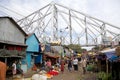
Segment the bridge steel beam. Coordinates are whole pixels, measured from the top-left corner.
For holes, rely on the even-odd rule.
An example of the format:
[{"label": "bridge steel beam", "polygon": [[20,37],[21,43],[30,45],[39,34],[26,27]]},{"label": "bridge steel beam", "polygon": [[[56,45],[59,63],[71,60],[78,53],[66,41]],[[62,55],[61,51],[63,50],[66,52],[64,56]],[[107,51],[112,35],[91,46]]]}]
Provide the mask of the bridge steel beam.
[{"label": "bridge steel beam", "polygon": [[[107,33],[108,34],[113,37],[114,40],[120,33],[120,27],[115,26],[111,24],[96,18],[90,16],[86,14],[73,9],[67,7],[60,4],[58,4],[53,2],[49,4],[48,4],[40,9],[34,12],[20,20],[17,21],[20,26],[22,27],[25,32],[29,33],[33,32],[32,33],[37,31],[37,35],[39,39],[40,38],[39,40],[42,40],[42,35],[45,34],[46,36],[43,36],[47,38],[48,38],[49,35],[49,41],[51,40],[53,41],[60,40],[60,32],[59,32],[62,27],[62,30],[64,26],[64,28],[68,27],[68,30],[65,30],[63,35],[61,36],[65,38],[63,45],[64,44],[75,44],[74,41],[75,40],[79,41],[77,43],[83,45],[80,42],[86,41],[85,42],[84,46],[85,45],[89,46],[90,40],[89,38],[93,38],[92,39],[94,43],[93,45],[98,43],[100,39],[97,38],[101,37],[101,43],[105,44],[104,43],[104,38],[108,37]],[[109,30],[109,27],[113,28],[117,30],[117,32],[112,32],[114,31]],[[76,28],[78,29],[75,29]]]}]

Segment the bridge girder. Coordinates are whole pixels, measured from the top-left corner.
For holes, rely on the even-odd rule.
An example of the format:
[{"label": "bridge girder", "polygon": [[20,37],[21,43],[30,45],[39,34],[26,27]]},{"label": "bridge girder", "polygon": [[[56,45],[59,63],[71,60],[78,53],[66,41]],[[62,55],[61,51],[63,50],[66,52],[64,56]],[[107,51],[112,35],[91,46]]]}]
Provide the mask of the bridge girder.
[{"label": "bridge girder", "polygon": [[[43,42],[61,41],[63,45],[64,44],[72,44],[89,45],[93,45],[104,44],[108,42],[107,40],[111,37],[112,38],[109,42],[115,39],[116,38],[117,40],[117,35],[119,35],[120,33],[120,27],[118,27],[106,22],[90,16],[88,15],[73,9],[71,9],[60,4],[54,3],[53,2],[49,4],[31,14],[20,20],[18,20],[18,24],[23,28],[23,30],[29,34],[30,33],[36,33],[37,36],[40,41]],[[112,34],[113,32],[114,34],[114,35]]]}]

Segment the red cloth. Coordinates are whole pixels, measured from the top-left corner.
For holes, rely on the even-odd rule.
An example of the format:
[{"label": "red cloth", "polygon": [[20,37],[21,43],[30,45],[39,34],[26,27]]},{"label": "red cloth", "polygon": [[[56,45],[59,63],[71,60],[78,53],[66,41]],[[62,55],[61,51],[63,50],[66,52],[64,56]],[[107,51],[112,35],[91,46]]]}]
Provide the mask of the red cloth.
[{"label": "red cloth", "polygon": [[22,47],[20,46],[8,46],[8,50],[13,50],[22,51]]},{"label": "red cloth", "polygon": [[58,71],[52,70],[53,71],[50,71],[47,73],[54,76],[59,74]]},{"label": "red cloth", "polygon": [[22,51],[22,48],[20,46],[16,46],[16,50],[18,51]]},{"label": "red cloth", "polygon": [[8,46],[8,50],[14,50],[14,47],[10,46]]}]

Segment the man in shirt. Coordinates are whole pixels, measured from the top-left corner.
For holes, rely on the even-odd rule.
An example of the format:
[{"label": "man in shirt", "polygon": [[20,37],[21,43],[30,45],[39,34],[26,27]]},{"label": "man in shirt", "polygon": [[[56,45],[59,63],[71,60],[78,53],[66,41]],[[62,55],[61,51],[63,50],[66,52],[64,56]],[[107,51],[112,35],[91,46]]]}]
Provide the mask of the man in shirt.
[{"label": "man in shirt", "polygon": [[73,61],[74,70],[77,71],[78,71],[78,59],[75,57]]},{"label": "man in shirt", "polygon": [[17,71],[16,66],[17,61],[14,61],[13,65],[12,63],[12,69],[13,77],[15,75]]},{"label": "man in shirt", "polygon": [[84,57],[81,61],[81,65],[83,70],[83,74],[87,73],[86,72],[86,63],[87,63],[85,58]]}]

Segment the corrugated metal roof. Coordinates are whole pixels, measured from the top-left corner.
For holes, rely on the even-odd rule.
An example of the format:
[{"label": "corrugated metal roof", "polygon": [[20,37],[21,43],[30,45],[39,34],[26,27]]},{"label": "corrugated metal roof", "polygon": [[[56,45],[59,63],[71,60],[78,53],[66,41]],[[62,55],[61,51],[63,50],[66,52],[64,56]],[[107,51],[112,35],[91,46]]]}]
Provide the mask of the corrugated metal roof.
[{"label": "corrugated metal roof", "polygon": [[0,40],[0,43],[8,44],[13,45],[26,46],[27,48],[27,45],[25,44],[12,42],[10,41],[6,41]]},{"label": "corrugated metal roof", "polygon": [[4,16],[2,17],[0,17],[0,19],[3,18],[7,18],[16,25],[19,30],[26,36],[28,35],[24,32],[24,31],[17,23],[12,17]]}]

